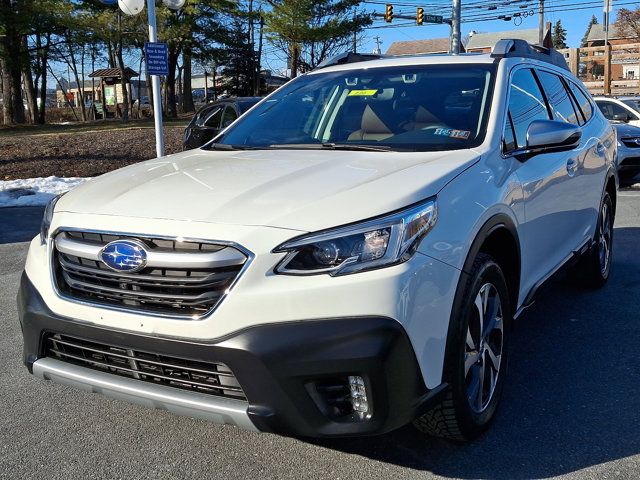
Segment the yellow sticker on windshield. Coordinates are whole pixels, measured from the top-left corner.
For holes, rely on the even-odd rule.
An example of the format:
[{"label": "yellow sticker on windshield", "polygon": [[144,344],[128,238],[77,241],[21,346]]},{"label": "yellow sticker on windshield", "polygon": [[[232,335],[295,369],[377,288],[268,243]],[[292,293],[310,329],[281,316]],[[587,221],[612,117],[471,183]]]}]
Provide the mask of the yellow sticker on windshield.
[{"label": "yellow sticker on windshield", "polygon": [[348,96],[371,96],[375,95],[378,91],[377,89],[369,89],[365,90],[353,90],[349,92]]}]

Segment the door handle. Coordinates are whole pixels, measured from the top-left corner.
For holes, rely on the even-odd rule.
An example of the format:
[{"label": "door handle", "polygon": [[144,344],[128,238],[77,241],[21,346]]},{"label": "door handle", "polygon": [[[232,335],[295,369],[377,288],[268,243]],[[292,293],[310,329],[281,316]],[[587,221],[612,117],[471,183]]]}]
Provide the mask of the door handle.
[{"label": "door handle", "polygon": [[579,163],[576,159],[572,158],[570,159],[569,159],[566,165],[567,172],[570,177],[576,176],[575,175],[579,167]]}]

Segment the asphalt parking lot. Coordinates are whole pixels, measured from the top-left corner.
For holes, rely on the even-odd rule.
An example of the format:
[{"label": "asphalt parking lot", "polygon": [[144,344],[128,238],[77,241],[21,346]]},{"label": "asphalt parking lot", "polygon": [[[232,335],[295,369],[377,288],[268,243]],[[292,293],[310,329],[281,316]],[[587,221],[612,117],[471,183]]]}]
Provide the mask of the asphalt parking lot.
[{"label": "asphalt parking lot", "polygon": [[616,220],[613,273],[610,283],[600,291],[582,291],[561,280],[548,286],[541,297],[516,324],[511,362],[502,408],[491,431],[474,443],[462,446],[420,436],[410,426],[382,437],[314,442],[265,434],[255,434],[132,405],[31,378],[21,363],[22,340],[16,312],[15,295],[27,248],[25,241],[36,233],[39,210],[0,209],[0,478],[15,479],[55,478],[162,479],[210,478],[233,479],[291,478],[373,479],[405,478],[521,479],[559,477],[579,479],[636,478],[640,477],[640,369],[637,352],[640,339],[640,191],[622,191]]}]

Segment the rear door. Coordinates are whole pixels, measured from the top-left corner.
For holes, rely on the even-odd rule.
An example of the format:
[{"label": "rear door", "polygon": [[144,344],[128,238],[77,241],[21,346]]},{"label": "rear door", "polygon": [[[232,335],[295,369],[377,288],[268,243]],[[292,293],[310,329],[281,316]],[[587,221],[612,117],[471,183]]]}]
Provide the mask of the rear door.
[{"label": "rear door", "polygon": [[225,108],[222,118],[221,129],[222,130],[226,128],[234,122],[239,116],[238,112],[236,108],[233,104],[228,104]]},{"label": "rear door", "polygon": [[[580,222],[575,213],[581,203],[577,198],[581,193],[575,180],[575,161],[579,151],[540,154],[516,163],[516,173],[522,185],[525,205],[525,221],[521,228],[524,255],[522,269],[532,273],[524,280],[531,283],[523,286],[527,291],[539,280],[545,277],[567,258],[581,241]],[[506,155],[515,150],[526,147],[526,132],[532,121],[563,118],[570,121],[576,113],[569,101],[567,110],[565,101],[558,91],[559,98],[554,98],[554,109],[549,104],[537,76],[531,68],[521,67],[512,71],[509,99],[509,113],[506,126],[503,150]]]},{"label": "rear door", "polygon": [[202,123],[202,131],[203,133],[202,138],[204,144],[216,136],[221,130],[222,117],[226,104],[220,104],[215,107],[203,118]]}]

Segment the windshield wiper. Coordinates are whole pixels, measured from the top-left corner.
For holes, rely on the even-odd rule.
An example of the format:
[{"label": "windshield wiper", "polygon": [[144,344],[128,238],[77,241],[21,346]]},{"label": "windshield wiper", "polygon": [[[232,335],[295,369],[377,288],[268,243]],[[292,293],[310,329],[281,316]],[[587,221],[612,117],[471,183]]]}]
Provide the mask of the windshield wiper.
[{"label": "windshield wiper", "polygon": [[383,152],[392,151],[391,147],[384,145],[375,145],[353,144],[345,144],[327,143],[323,143],[322,147],[327,149],[336,150],[359,151],[372,151]]},{"label": "windshield wiper", "polygon": [[206,146],[206,149],[211,150],[229,151],[242,150],[256,150],[261,148],[259,147],[248,146],[240,145],[233,145],[227,144],[213,143]]},{"label": "windshield wiper", "polygon": [[383,146],[356,144],[317,143],[309,143],[307,144],[273,144],[269,146],[269,148],[280,149],[306,149],[319,150],[323,149],[332,150],[361,151],[368,151],[385,152],[393,150],[388,146]]}]

